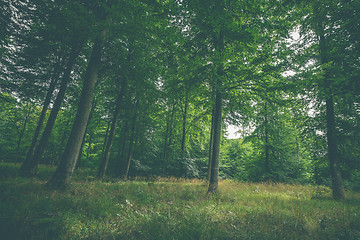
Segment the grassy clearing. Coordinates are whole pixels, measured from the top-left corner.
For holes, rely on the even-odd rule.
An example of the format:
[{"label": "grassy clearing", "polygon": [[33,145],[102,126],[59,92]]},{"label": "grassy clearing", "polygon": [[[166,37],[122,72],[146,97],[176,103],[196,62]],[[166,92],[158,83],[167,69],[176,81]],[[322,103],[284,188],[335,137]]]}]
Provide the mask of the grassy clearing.
[{"label": "grassy clearing", "polygon": [[278,184],[257,184],[220,181],[220,195],[205,198],[207,186],[203,181],[193,180],[159,179],[152,184],[144,181],[112,182],[103,182],[86,179],[80,175],[75,176],[72,188],[65,192],[47,190],[43,185],[54,169],[41,166],[39,177],[30,179],[16,177],[17,166],[7,164],[0,164],[0,239],[198,239],[355,239],[360,239],[360,194],[355,192],[347,192],[348,200],[341,202],[331,200],[331,191],[325,187]]}]

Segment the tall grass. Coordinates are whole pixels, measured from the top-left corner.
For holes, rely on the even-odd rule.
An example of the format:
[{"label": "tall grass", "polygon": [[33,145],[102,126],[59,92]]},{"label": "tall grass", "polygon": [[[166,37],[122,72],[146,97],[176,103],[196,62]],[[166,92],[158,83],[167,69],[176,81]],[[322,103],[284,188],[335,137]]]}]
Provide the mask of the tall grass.
[{"label": "tall grass", "polygon": [[54,170],[41,166],[38,178],[27,179],[16,176],[17,166],[6,164],[0,164],[0,239],[325,239],[360,239],[360,194],[356,192],[347,192],[347,200],[340,202],[332,200],[330,190],[325,187],[278,184],[266,183],[262,184],[242,183],[225,180],[219,183],[220,194],[206,197],[207,186],[205,182],[199,180],[171,179],[154,179],[149,183],[144,180],[103,182],[84,178],[88,173],[75,176],[71,189],[64,192],[48,190],[44,186],[45,180]]}]

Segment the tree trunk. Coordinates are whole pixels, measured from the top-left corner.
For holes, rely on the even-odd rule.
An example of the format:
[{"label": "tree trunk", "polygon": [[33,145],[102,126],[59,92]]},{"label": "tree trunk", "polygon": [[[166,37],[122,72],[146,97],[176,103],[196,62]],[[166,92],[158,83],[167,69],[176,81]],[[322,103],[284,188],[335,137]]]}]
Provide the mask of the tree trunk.
[{"label": "tree trunk", "polygon": [[125,125],[124,125],[122,130],[121,133],[121,142],[120,149],[117,155],[118,163],[119,163],[117,166],[117,175],[119,176],[123,176],[125,172],[125,168],[121,168],[121,166],[125,158],[126,142],[126,137],[128,129],[128,121],[126,120],[124,120]]},{"label": "tree trunk", "polygon": [[[338,164],[338,149],[336,139],[335,117],[333,96],[331,83],[329,81],[329,74],[326,68],[325,71],[324,78],[324,87],[326,94],[326,120],[327,134],[328,154],[330,171],[332,182],[332,194],[334,199],[339,200],[345,199],[345,193],[342,181],[342,179]],[[321,27],[320,34],[318,34],[320,40],[319,45],[320,51],[321,63],[324,64],[328,63],[327,48],[326,40],[323,31],[323,27]]]},{"label": "tree trunk", "polygon": [[84,167],[86,167],[86,166],[89,161],[89,157],[91,150],[92,142],[92,138],[93,134],[90,134],[89,139],[88,147],[86,153],[86,157]]},{"label": "tree trunk", "polygon": [[220,145],[221,136],[222,110],[222,99],[221,94],[218,89],[217,91],[215,101],[214,122],[213,144],[212,149],[211,170],[210,180],[209,183],[208,194],[215,193],[216,193],[218,189],[219,171],[219,167]]},{"label": "tree trunk", "polygon": [[33,155],[34,153],[36,144],[42,128],[43,123],[45,119],[46,113],[51,100],[52,95],[59,77],[60,71],[57,69],[61,67],[56,66],[55,68],[54,75],[52,79],[44,101],[42,109],[37,125],[35,132],[33,136],[32,142],[26,156],[25,161],[29,161]]},{"label": "tree trunk", "polygon": [[216,109],[213,109],[212,114],[211,123],[210,138],[209,151],[208,168],[207,180],[210,182],[211,172],[212,160],[213,148],[214,132],[214,110]]},{"label": "tree trunk", "polygon": [[78,169],[80,167],[82,154],[85,143],[88,127],[91,121],[94,110],[96,106],[96,100],[94,100],[92,105],[88,121],[87,122],[84,134],[82,139],[81,146],[80,148],[78,157],[75,169]]},{"label": "tree trunk", "polygon": [[162,175],[165,176],[165,173],[168,167],[168,153],[167,153],[169,149],[168,142],[169,137],[170,133],[171,123],[171,119],[173,116],[173,115],[175,104],[176,104],[174,100],[172,105],[171,112],[171,116],[170,113],[167,115],[166,126],[166,130],[164,140],[163,158],[163,164]]},{"label": "tree trunk", "polygon": [[300,163],[300,154],[299,141],[297,137],[296,138],[296,158],[298,163]]},{"label": "tree trunk", "polygon": [[171,116],[170,121],[169,135],[168,146],[171,147],[172,145],[172,138],[174,137],[172,137],[174,121],[175,109],[175,107],[176,103],[174,103]]},{"label": "tree trunk", "polygon": [[328,153],[328,155],[330,168],[330,172],[332,181],[332,193],[334,199],[339,200],[345,199],[345,194],[341,175],[339,170],[338,161],[338,153],[336,140],[335,127],[335,120],[334,107],[333,98],[329,97],[326,101],[326,109],[327,131]]},{"label": "tree trunk", "polygon": [[[219,33],[218,37],[214,40],[215,52],[217,56],[216,61],[217,61],[216,66],[217,73],[216,76],[215,97],[214,120],[214,125],[213,142],[212,151],[211,172],[208,190],[207,195],[219,192],[218,191],[219,171],[220,149],[221,134],[222,114],[222,83],[223,85],[222,79],[224,75],[224,68],[223,64],[224,58],[223,54],[224,48],[224,36],[222,23],[218,28]],[[215,7],[214,11],[222,15],[224,11],[224,1],[215,1]]]},{"label": "tree trunk", "polygon": [[[268,117],[267,104],[265,101],[265,116],[264,125],[265,131],[264,129],[265,135],[265,173],[268,174],[270,173],[269,158],[269,141],[268,124]],[[267,175],[266,177],[268,177]]]},{"label": "tree trunk", "polygon": [[188,101],[187,96],[187,92],[186,90],[185,99],[184,110],[183,115],[182,132],[181,150],[182,157],[183,157],[185,149],[186,135],[186,127],[187,117]]},{"label": "tree trunk", "polygon": [[105,150],[101,164],[100,164],[97,176],[98,180],[99,179],[103,178],[105,175],[109,159],[112,145],[114,136],[119,113],[122,104],[122,100],[125,92],[126,84],[126,79],[124,79],[122,83],[121,90],[116,101],[116,106],[112,121],[112,122]]},{"label": "tree trunk", "polygon": [[25,120],[17,142],[17,146],[15,160],[16,165],[19,161],[18,160],[20,149],[21,143],[24,133],[26,129],[26,126],[28,122],[30,116],[31,110],[31,106],[30,106],[27,114],[25,118]]},{"label": "tree trunk", "polygon": [[97,80],[97,75],[99,68],[101,60],[101,52],[103,43],[105,36],[105,30],[103,30],[100,35],[95,41],[92,51],[88,66],[85,75],[84,82],[78,106],[77,112],[75,118],[66,147],[60,161],[60,163],[56,171],[50,180],[47,184],[52,187],[61,189],[66,188],[70,181],[76,162],[79,152],[82,138],[84,134],[87,122],[89,117],[95,84]]},{"label": "tree trunk", "polygon": [[124,176],[124,180],[126,180],[128,176],[130,165],[132,158],[134,148],[135,136],[136,125],[137,115],[137,110],[139,102],[138,100],[137,100],[134,114],[132,123],[131,134],[129,144],[129,148],[127,160],[126,168]]},{"label": "tree trunk", "polygon": [[167,114],[166,126],[166,130],[164,138],[164,142],[163,157],[164,165],[165,165],[167,161],[167,157],[168,143],[168,138],[170,127],[170,114]]},{"label": "tree trunk", "polygon": [[44,131],[37,147],[33,156],[29,160],[24,162],[20,170],[20,174],[23,176],[31,176],[36,175],[37,171],[37,167],[40,160],[45,150],[49,140],[57,115],[59,111],[65,95],[66,87],[67,89],[67,84],[70,78],[71,71],[79,52],[80,45],[78,41],[74,41],[68,63],[64,73],[62,79],[60,86],[60,89],[58,93]]}]

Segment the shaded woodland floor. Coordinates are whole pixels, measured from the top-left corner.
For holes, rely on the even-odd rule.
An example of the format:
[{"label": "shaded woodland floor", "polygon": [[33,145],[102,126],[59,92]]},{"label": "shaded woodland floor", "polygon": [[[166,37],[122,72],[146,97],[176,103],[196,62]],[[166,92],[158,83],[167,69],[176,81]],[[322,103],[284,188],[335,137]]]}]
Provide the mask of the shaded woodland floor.
[{"label": "shaded woodland floor", "polygon": [[332,200],[329,188],[322,186],[309,186],[278,184],[243,183],[224,180],[219,183],[220,194],[206,198],[207,184],[199,180],[171,179],[158,179],[152,182],[137,180],[123,182],[112,179],[105,181],[98,181],[87,177],[89,172],[78,172],[74,177],[71,189],[64,192],[49,190],[44,187],[45,181],[49,179],[54,169],[40,165],[38,177],[29,179],[17,177],[18,166],[11,164],[0,164],[0,239],[168,239],[325,239],[360,239],[360,193],[347,191],[347,201],[339,202]]}]

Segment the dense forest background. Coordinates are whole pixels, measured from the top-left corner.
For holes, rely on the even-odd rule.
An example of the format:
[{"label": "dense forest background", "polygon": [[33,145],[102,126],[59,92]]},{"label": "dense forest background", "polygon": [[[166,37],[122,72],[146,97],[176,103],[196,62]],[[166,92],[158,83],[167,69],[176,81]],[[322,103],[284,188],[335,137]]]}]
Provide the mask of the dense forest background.
[{"label": "dense forest background", "polygon": [[[85,168],[93,169],[97,178],[111,177],[124,178],[139,176],[150,178],[157,176],[210,179],[209,192],[216,191],[218,177],[253,182],[267,181],[291,183],[308,183],[332,186],[334,198],[345,198],[343,187],[360,189],[360,2],[355,0],[263,1],[224,1],[185,0],[173,1],[137,0],[129,1],[63,0],[1,1],[0,7],[0,161],[21,164],[20,174],[27,176],[36,175],[38,163],[59,167],[49,182],[55,185],[68,182],[74,170]],[[228,127],[238,129],[238,138],[229,140]]]}]

